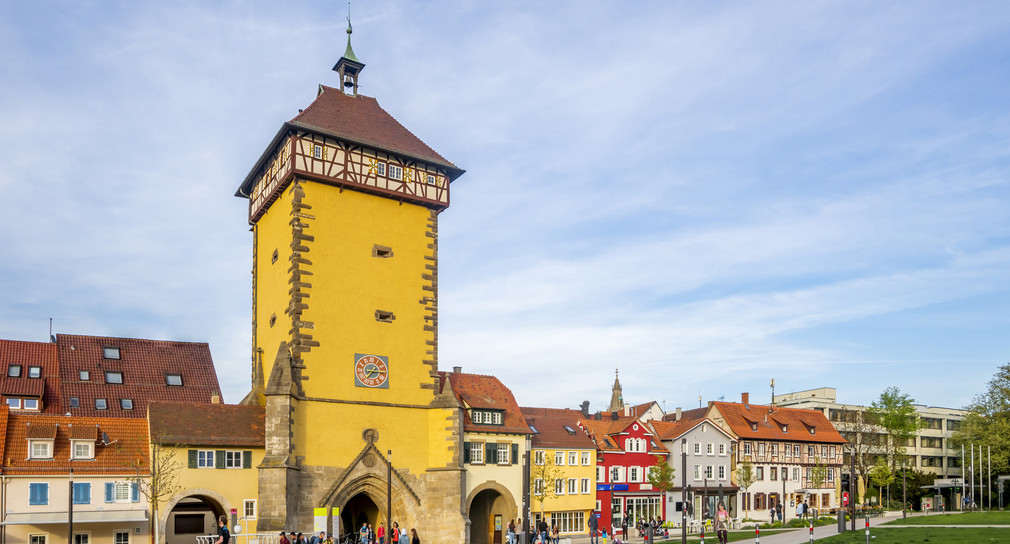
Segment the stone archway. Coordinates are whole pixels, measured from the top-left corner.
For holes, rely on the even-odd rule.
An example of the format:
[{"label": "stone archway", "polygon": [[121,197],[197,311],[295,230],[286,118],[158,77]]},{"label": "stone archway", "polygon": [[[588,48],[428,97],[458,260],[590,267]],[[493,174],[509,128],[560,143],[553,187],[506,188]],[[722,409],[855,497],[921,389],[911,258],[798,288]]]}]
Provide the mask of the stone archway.
[{"label": "stone archway", "polygon": [[168,544],[190,544],[194,539],[194,535],[216,532],[216,518],[221,515],[228,515],[232,507],[227,499],[215,491],[208,489],[188,489],[178,493],[164,503],[159,514],[159,527],[162,540]]},{"label": "stone archway", "polygon": [[509,519],[516,517],[518,512],[515,500],[509,490],[497,482],[491,481],[484,483],[473,490],[467,498],[467,512],[470,522],[470,544],[501,544],[505,541],[504,532],[508,524]]},{"label": "stone archway", "polygon": [[[387,481],[371,474],[365,474],[347,482],[339,489],[332,489],[327,497],[326,504],[340,508],[341,525],[340,530],[341,534],[359,531],[362,521],[367,520],[376,530],[379,522],[385,525],[387,514]],[[393,492],[390,506],[392,511],[390,521],[399,523],[402,528],[417,519],[417,513],[408,507],[408,503],[402,500],[402,493],[398,493],[397,485],[392,485]],[[354,526],[346,526],[353,521]]]}]

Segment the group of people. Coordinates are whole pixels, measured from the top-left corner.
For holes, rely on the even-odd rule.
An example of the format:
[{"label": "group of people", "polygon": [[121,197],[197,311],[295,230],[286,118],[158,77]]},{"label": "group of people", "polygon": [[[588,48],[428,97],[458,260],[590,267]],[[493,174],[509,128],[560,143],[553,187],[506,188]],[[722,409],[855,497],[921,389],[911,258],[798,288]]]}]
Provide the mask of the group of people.
[{"label": "group of people", "polygon": [[809,508],[805,500],[804,502],[797,503],[796,510],[796,514],[798,518],[802,519],[806,519],[810,513]]},{"label": "group of people", "polygon": [[379,523],[377,531],[372,529],[371,523],[364,522],[358,532],[359,544],[420,544],[420,540],[415,528],[411,528],[409,538],[406,528],[400,528],[397,522],[393,522],[387,536],[385,525]]},{"label": "group of people", "polygon": [[279,544],[333,544],[334,542],[333,538],[328,534],[322,531],[307,538],[300,532],[290,532],[286,533],[282,531],[280,534]]}]

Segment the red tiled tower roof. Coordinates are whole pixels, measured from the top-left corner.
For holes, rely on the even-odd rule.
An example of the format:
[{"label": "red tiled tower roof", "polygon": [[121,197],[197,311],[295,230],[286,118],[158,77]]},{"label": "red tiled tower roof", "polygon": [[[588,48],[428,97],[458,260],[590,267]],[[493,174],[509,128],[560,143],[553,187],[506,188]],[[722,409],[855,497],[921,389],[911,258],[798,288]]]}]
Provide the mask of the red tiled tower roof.
[{"label": "red tiled tower roof", "polygon": [[[213,396],[221,397],[220,388],[208,345],[201,343],[73,335],[60,334],[56,342],[62,386],[62,412],[77,415],[101,417],[146,417],[148,402],[167,401],[201,404],[211,404]],[[118,347],[119,359],[110,359],[104,357],[103,347]],[[123,384],[107,383],[107,372],[120,372]],[[167,385],[168,374],[180,376],[182,385]],[[107,410],[96,409],[95,399],[106,399]],[[122,408],[121,399],[132,400],[132,410]],[[81,380],[80,371],[87,371],[89,380]],[[72,406],[71,399],[78,399],[78,406]]]},{"label": "red tiled tower roof", "polygon": [[253,447],[264,447],[265,434],[264,408],[259,406],[169,403],[153,402],[148,405],[151,436],[151,442],[168,445],[244,446]]}]

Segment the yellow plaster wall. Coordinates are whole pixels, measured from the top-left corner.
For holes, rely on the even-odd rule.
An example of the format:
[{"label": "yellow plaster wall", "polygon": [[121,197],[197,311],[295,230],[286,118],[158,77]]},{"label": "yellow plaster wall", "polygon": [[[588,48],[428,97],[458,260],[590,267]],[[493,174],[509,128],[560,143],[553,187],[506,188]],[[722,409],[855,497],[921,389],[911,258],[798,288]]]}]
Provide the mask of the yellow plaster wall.
[{"label": "yellow plaster wall", "polygon": [[[221,506],[237,509],[239,518],[243,515],[244,499],[258,499],[258,484],[256,467],[261,463],[264,457],[264,449],[248,447],[214,447],[197,446],[193,447],[171,447],[173,459],[180,467],[178,483],[180,487],[180,494],[186,495],[188,490],[201,489],[209,489],[223,496],[230,504]],[[190,449],[218,451],[252,451],[251,468],[188,468],[188,453]],[[168,513],[163,512],[159,515],[163,517]]]},{"label": "yellow plaster wall", "polygon": [[[543,511],[548,518],[552,512],[584,511],[586,521],[588,521],[590,513],[596,507],[596,449],[553,449],[535,448],[534,451],[545,451],[545,458],[554,459],[556,452],[561,451],[565,456],[565,465],[555,465],[561,472],[566,480],[573,478],[577,480],[577,488],[580,492],[575,495],[568,494],[566,481],[566,493],[560,496],[548,497],[543,501]],[[568,465],[568,453],[573,451],[577,452],[578,465]],[[581,481],[584,477],[589,479],[589,494],[581,494]],[[590,466],[581,465],[582,451],[590,451]],[[532,499],[532,510],[538,514],[541,510],[541,505],[536,499]],[[583,527],[577,532],[588,533],[588,527]],[[555,482],[545,482],[545,486],[553,486]]]}]

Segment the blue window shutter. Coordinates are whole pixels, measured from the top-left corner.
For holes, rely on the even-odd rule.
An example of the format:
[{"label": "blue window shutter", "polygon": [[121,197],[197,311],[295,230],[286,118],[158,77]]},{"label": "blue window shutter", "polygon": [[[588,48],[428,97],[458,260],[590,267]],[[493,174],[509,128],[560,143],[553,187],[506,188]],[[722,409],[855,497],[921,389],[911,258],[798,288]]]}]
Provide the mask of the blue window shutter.
[{"label": "blue window shutter", "polygon": [[83,504],[91,504],[91,483],[85,483],[83,488],[84,494]]},{"label": "blue window shutter", "polygon": [[30,483],[29,505],[37,505],[41,504],[40,493],[40,488],[41,484],[35,483]]},{"label": "blue window shutter", "polygon": [[137,503],[135,502],[139,502],[139,483],[133,482],[131,485],[131,501]]},{"label": "blue window shutter", "polygon": [[48,504],[48,483],[39,484],[41,487],[41,504],[46,505]]},{"label": "blue window shutter", "polygon": [[105,483],[105,502],[110,503],[114,502],[114,483],[110,482]]}]

